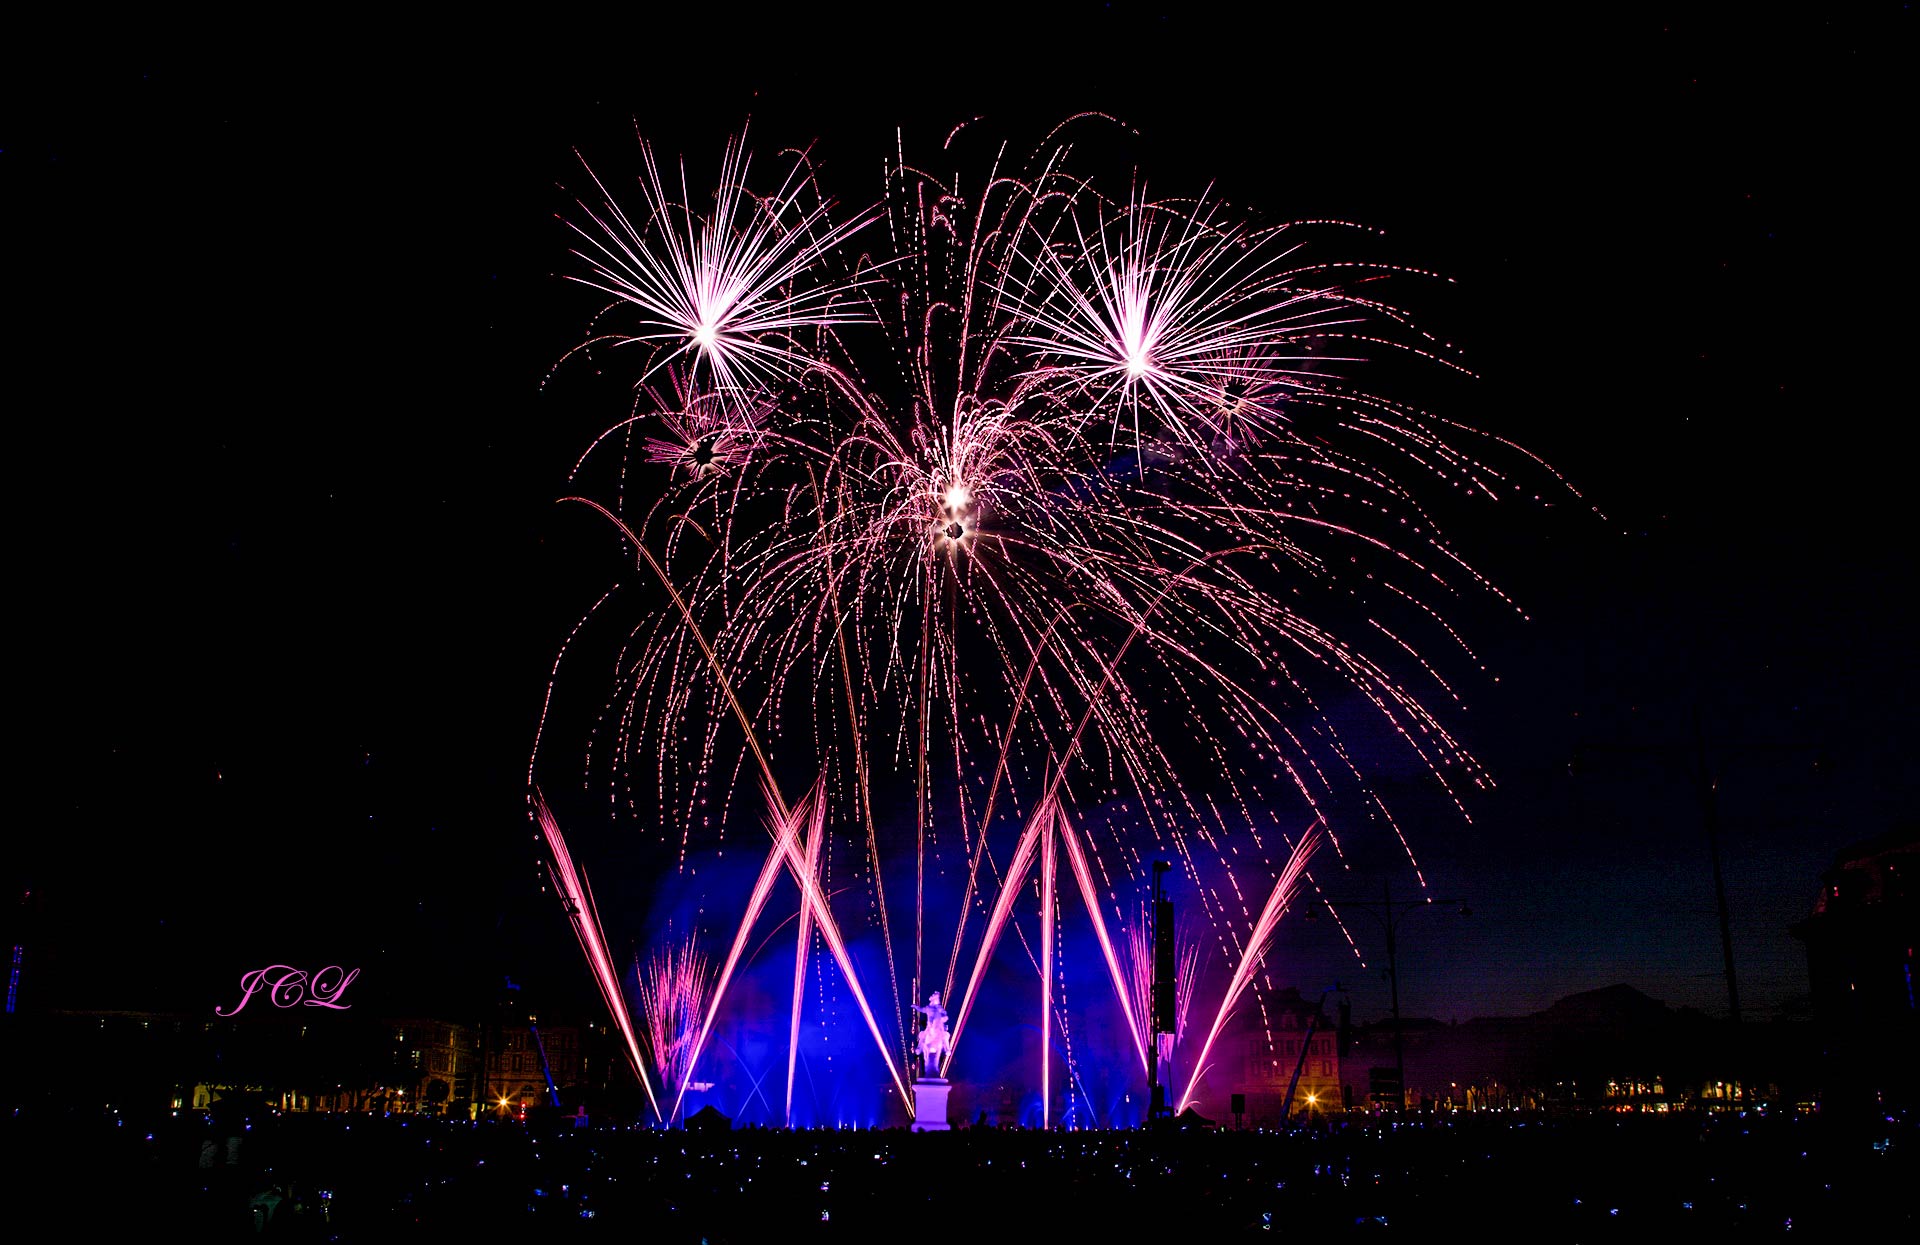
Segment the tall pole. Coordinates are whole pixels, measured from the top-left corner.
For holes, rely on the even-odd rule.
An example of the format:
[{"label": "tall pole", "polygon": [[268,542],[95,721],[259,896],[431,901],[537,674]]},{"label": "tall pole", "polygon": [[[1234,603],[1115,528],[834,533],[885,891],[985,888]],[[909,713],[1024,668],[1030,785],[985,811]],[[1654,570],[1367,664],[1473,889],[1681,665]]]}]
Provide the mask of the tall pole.
[{"label": "tall pole", "polygon": [[[1697,791],[1703,827],[1708,845],[1717,919],[1722,948],[1723,968],[1731,1033],[1736,1046],[1734,1057],[1736,1064],[1742,1059],[1737,1047],[1742,1017],[1732,944],[1730,913],[1721,858],[1720,825],[1717,802],[1718,781],[1708,755],[1700,703],[1697,697],[1693,706],[1694,746],[1693,776]],[[1677,762],[1684,752],[1681,744],[1639,747],[1604,747],[1597,745],[1580,745],[1575,752],[1598,751],[1656,754]],[[1748,746],[1739,751],[1775,751],[1779,749]]]},{"label": "tall pole", "polygon": [[1736,1027],[1742,1022],[1732,946],[1729,911],[1721,860],[1719,822],[1717,807],[1717,781],[1709,765],[1698,703],[1693,713],[1698,757],[1698,778],[1703,820],[1707,835],[1710,852],[1730,1019]]},{"label": "tall pole", "polygon": [[[1159,1083],[1157,1026],[1158,976],[1156,955],[1154,970],[1151,977],[1144,1024],[1146,1029],[1148,1085],[1146,1121],[1150,1124],[1156,1119],[1161,1092]],[[1155,955],[1158,943],[1158,912],[1161,889],[1159,862],[1154,862],[1149,907],[1149,955]]]},{"label": "tall pole", "polygon": [[1397,965],[1397,918],[1440,906],[1458,904],[1458,914],[1463,917],[1471,916],[1471,909],[1458,899],[1428,899],[1396,914],[1391,895],[1390,881],[1383,880],[1383,897],[1381,901],[1342,899],[1323,895],[1320,900],[1336,912],[1344,907],[1367,911],[1382,926],[1386,941],[1388,978],[1390,983],[1391,1015],[1397,1085],[1394,1097],[1403,1112],[1406,1105],[1404,1066],[1404,1048],[1398,994]]},{"label": "tall pole", "polygon": [[1709,761],[1699,706],[1696,700],[1694,711],[1697,757],[1697,778],[1702,808],[1702,816],[1710,853],[1730,1022],[1734,1079],[1750,1100],[1754,1088],[1747,1077],[1745,1044],[1741,1039],[1742,1014],[1738,991],[1731,934],[1730,915],[1721,860],[1720,833],[1717,799],[1717,780]]},{"label": "tall pole", "polygon": [[1406,1103],[1404,1071],[1404,1056],[1397,986],[1397,968],[1395,928],[1389,882],[1383,882],[1386,940],[1390,986],[1392,1023],[1396,1068],[1396,1097],[1399,1111],[1404,1114]]},{"label": "tall pole", "polygon": [[1151,929],[1153,966],[1145,1025],[1148,1039],[1148,1122],[1152,1123],[1171,1113],[1165,1104],[1165,1088],[1160,1083],[1161,1034],[1173,1029],[1175,981],[1168,979],[1175,967],[1172,949],[1171,905],[1165,898],[1163,876],[1172,867],[1166,861],[1154,861],[1152,867]]}]

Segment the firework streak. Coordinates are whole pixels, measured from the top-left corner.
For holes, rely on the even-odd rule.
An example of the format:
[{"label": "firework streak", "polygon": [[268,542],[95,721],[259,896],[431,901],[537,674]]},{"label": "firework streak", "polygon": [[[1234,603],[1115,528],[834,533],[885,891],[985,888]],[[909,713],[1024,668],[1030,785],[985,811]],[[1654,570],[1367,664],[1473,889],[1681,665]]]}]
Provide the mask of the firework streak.
[{"label": "firework streak", "polygon": [[636,975],[646,1028],[656,1067],[663,1084],[679,1084],[685,1079],[694,1057],[694,1044],[712,984],[706,959],[698,950],[696,940],[690,936],[681,943],[655,952],[642,971],[636,957]]},{"label": "firework streak", "polygon": [[630,1064],[644,1088],[657,1118],[661,1116],[659,1103],[646,1070],[632,1026],[630,1015],[621,994],[618,976],[606,946],[597,912],[584,874],[576,870],[560,829],[539,792],[533,794],[533,810],[549,851],[550,874],[606,1004],[622,1036]]},{"label": "firework streak", "polygon": [[1184,1110],[1192,1101],[1194,1089],[1205,1070],[1212,1047],[1236,1005],[1252,981],[1254,971],[1263,960],[1277,924],[1290,905],[1308,860],[1318,845],[1319,835],[1317,830],[1310,832],[1295,846],[1246,942],[1238,965],[1199,1053],[1193,1062],[1193,1070],[1176,1112]]}]

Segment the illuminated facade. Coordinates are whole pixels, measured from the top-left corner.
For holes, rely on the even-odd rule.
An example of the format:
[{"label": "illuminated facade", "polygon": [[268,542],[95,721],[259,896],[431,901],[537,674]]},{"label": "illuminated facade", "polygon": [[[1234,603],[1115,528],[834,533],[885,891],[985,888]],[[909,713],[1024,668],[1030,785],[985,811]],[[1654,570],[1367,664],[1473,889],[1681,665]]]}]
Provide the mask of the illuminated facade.
[{"label": "illuminated facade", "polygon": [[517,1110],[547,1103],[546,1079],[541,1064],[542,1045],[556,1087],[560,1089],[567,1106],[575,1106],[567,1092],[582,1085],[588,1070],[581,1028],[570,1025],[539,1025],[537,1041],[533,1025],[500,1025],[494,1032],[486,1053],[483,1101],[495,1110]]},{"label": "illuminated facade", "polygon": [[[1209,1087],[1220,1092],[1210,1095],[1205,1109],[1224,1113],[1218,1118],[1225,1124],[1231,1119],[1224,1114],[1230,1092],[1245,1094],[1247,1127],[1277,1125],[1285,1114],[1297,1123],[1324,1112],[1343,1108],[1341,1070],[1336,1029],[1332,1016],[1301,997],[1297,987],[1279,991],[1269,1002],[1267,1012],[1273,1027],[1269,1030],[1256,1029],[1241,1036],[1239,1058],[1228,1065],[1238,1073],[1235,1083],[1229,1087],[1219,1075],[1208,1076]],[[1285,1111],[1288,1087],[1299,1069],[1290,1111]]]},{"label": "illuminated facade", "polygon": [[479,1087],[480,1055],[479,1031],[469,1026],[422,1018],[407,1018],[390,1022],[393,1031],[395,1078],[407,1104],[436,1113],[463,1113]]}]

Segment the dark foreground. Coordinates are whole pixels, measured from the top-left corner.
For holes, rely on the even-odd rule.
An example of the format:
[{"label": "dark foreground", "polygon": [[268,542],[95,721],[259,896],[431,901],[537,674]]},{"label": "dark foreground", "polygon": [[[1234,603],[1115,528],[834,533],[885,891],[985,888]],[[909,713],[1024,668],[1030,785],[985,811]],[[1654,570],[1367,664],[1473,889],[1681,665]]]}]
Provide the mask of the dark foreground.
[{"label": "dark foreground", "polygon": [[186,1112],[143,1120],[108,1113],[16,1111],[5,1125],[9,1217],[89,1240],[112,1230],[191,1231],[199,1240],[436,1240],[460,1232],[718,1243],[780,1237],[1011,1242],[1074,1234],[1068,1245],[1162,1230],[1177,1245],[1258,1232],[1582,1241],[1774,1235],[1842,1240],[1872,1229],[1915,1240],[1915,1132],[1908,1120],[1877,1117],[1843,1127],[1816,1117],[1443,1117],[1399,1126],[1360,1118],[1290,1132],[1169,1135],[962,1130],[940,1136],[864,1131],[695,1133],[338,1115],[210,1118]]}]

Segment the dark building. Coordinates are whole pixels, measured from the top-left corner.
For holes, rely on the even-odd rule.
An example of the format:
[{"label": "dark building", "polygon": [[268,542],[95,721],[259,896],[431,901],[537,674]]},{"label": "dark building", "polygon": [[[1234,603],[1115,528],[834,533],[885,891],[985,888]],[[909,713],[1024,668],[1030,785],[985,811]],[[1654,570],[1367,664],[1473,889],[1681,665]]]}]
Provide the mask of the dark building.
[{"label": "dark building", "polygon": [[1823,1106],[1845,1110],[1865,1109],[1881,1102],[1913,1103],[1916,1099],[1915,1051],[1920,1049],[1920,1021],[1916,1013],[1915,948],[1920,941],[1920,921],[1916,921],[1915,879],[1920,873],[1920,828],[1909,826],[1843,850],[1823,877],[1812,915],[1792,929],[1806,946],[1814,1009],[1821,1019],[1820,1068]]},{"label": "dark building", "polygon": [[34,1051],[33,1084],[51,1101],[102,1103],[114,1107],[199,1109],[230,1098],[287,1111],[393,1111],[468,1114],[466,1095],[478,1088],[478,1029],[425,1018],[385,1019],[327,1012],[315,1015],[269,1009],[236,1017],[157,1011],[57,1009],[22,1018],[17,1052]]}]

